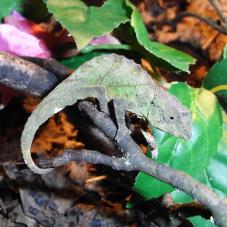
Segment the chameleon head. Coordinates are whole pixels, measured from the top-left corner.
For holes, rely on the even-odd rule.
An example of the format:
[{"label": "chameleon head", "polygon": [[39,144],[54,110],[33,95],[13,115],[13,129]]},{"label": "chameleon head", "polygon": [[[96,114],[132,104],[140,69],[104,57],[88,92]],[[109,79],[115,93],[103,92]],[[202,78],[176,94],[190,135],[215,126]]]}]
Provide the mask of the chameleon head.
[{"label": "chameleon head", "polygon": [[191,114],[187,108],[183,106],[182,105],[174,96],[170,94],[166,94],[166,91],[159,91],[155,98],[150,104],[150,109],[148,118],[151,123],[152,126],[169,133],[175,136],[180,137],[184,139],[190,139],[192,135],[191,118]]}]

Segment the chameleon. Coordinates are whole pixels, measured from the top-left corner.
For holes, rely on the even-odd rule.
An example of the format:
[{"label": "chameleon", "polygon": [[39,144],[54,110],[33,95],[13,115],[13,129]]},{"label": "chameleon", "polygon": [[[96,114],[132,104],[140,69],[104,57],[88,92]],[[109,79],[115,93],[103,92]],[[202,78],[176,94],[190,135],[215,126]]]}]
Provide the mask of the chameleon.
[{"label": "chameleon", "polygon": [[21,149],[24,160],[28,167],[36,173],[41,174],[48,173],[53,168],[43,169],[38,167],[34,162],[31,156],[31,146],[35,133],[41,124],[48,120],[54,114],[60,111],[64,108],[88,97],[93,97],[98,100],[101,111],[109,114],[108,104],[111,100],[120,99],[127,100],[122,107],[126,110],[147,118],[149,122],[149,127],[154,127],[178,137],[188,140],[191,136],[191,115],[188,109],[179,102],[176,97],[171,94],[157,83],[141,66],[133,61],[126,58],[126,57],[115,54],[103,54],[88,61],[82,65],[67,78],[53,89],[41,102],[29,117],[25,125],[21,138]]}]

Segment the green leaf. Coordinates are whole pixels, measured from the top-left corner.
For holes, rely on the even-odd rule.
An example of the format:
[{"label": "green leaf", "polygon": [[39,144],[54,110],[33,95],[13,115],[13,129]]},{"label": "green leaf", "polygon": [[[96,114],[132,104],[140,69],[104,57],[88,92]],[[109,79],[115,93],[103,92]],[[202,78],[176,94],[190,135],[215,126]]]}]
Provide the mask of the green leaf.
[{"label": "green leaf", "polygon": [[119,44],[108,44],[106,45],[97,45],[91,46],[93,45],[88,45],[87,47],[83,48],[80,55],[74,56],[70,58],[62,60],[60,60],[61,63],[70,68],[75,69],[77,68],[87,61],[91,60],[94,57],[101,56],[99,55],[105,54],[109,54],[113,53],[122,54],[125,52],[123,51],[133,51],[133,48],[129,45],[123,44],[125,45]]},{"label": "green leaf", "polygon": [[[168,165],[175,169],[182,170],[196,178],[202,182],[206,181],[203,172],[205,170],[217,149],[218,144],[221,137],[222,129],[221,130],[222,120],[220,107],[214,95],[205,89],[194,89],[182,83],[176,83],[170,88],[170,92],[176,96],[180,100],[182,104],[187,106],[190,110],[192,114],[192,126],[193,130],[192,139],[186,141],[155,129],[154,135],[159,145],[159,155],[157,161]],[[133,189],[146,199],[149,199],[163,195],[163,194],[174,190],[171,186],[142,173],[139,173],[136,179]]]},{"label": "green leaf", "polygon": [[221,141],[220,141],[217,152],[215,154],[206,170],[207,179],[209,186],[221,196],[226,197],[227,195],[227,144],[227,114],[224,113],[226,112],[222,112],[223,120],[223,125],[222,129],[223,129]]},{"label": "green leaf", "polygon": [[214,65],[209,71],[204,81],[204,82],[203,86],[207,89],[214,93],[223,100],[227,105],[227,58],[225,58],[219,62],[215,63]]},{"label": "green leaf", "polygon": [[217,225],[216,225],[212,222],[209,220],[203,218],[199,216],[194,216],[196,217],[191,217],[187,219],[190,220],[194,226],[195,227],[217,227]]},{"label": "green leaf", "polygon": [[227,45],[225,45],[222,56],[222,60],[223,59],[227,58]]},{"label": "green leaf", "polygon": [[[222,130],[222,137],[219,143],[217,151],[212,158],[211,161],[207,167],[201,174],[201,179],[204,179],[204,183],[208,186],[214,191],[218,194],[223,197],[227,197],[227,177],[226,179],[227,173],[227,116],[223,110],[222,112],[222,117],[223,121]],[[171,193],[174,201],[179,203],[191,201],[190,197],[184,193],[179,191],[174,191]]]},{"label": "green leaf", "polygon": [[114,28],[118,27],[121,23],[125,23],[130,20],[131,10],[126,4],[124,0],[108,0],[100,7],[91,6],[89,7],[81,1],[77,0],[63,0],[65,1],[57,0],[47,0],[47,6],[50,12],[52,12],[57,19],[65,26],[75,39],[78,49],[82,49],[84,47],[95,37],[112,32]]},{"label": "green leaf", "polygon": [[81,52],[82,54],[87,53],[92,51],[105,50],[133,50],[133,47],[129,45],[125,44],[106,44],[102,45],[89,45],[82,49]]},{"label": "green leaf", "polygon": [[163,44],[153,41],[150,40],[148,33],[142,20],[141,16],[138,11],[134,8],[131,18],[131,24],[134,29],[137,39],[141,46],[142,46],[148,51],[152,54],[159,58],[163,59],[170,64],[175,67],[183,71],[189,72],[189,65],[195,63],[195,59],[192,57],[182,52],[175,49],[169,47]]},{"label": "green leaf", "polygon": [[21,7],[20,9],[21,0],[1,0],[0,7],[0,19],[4,18],[3,17],[8,15],[14,10],[20,11]]},{"label": "green leaf", "polygon": [[89,45],[82,50],[80,55],[74,56],[73,57],[62,60],[60,60],[61,63],[70,68],[75,69],[76,69],[83,64],[88,61],[95,57],[99,56],[103,54],[110,54],[114,52],[115,53],[121,54],[121,52],[124,53],[124,51],[133,51],[133,48],[129,45],[119,45],[113,44],[115,45],[109,44],[111,45],[97,45],[93,46]]},{"label": "green leaf", "polygon": [[99,56],[103,54],[103,52],[92,52],[85,54],[76,56],[66,59],[60,61],[61,63],[70,68],[75,69],[77,68],[94,57],[95,57]]},{"label": "green leaf", "polygon": [[176,67],[173,66],[163,59],[159,58],[153,54],[151,53],[138,43],[136,35],[130,23],[125,23],[127,24],[121,24],[118,28],[114,30],[114,34],[115,34],[123,40],[127,40],[127,42],[137,53],[136,52],[136,57],[145,59],[153,65],[151,66],[157,67],[163,69],[167,71],[177,71]]}]

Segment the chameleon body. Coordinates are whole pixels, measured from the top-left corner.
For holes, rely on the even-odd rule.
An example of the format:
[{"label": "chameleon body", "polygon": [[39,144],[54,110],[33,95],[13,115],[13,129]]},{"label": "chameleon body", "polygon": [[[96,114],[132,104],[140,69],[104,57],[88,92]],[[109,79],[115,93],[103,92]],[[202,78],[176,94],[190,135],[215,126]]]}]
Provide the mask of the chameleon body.
[{"label": "chameleon body", "polygon": [[61,83],[51,92],[47,95],[33,112],[26,123],[21,140],[21,147],[24,159],[29,168],[36,173],[43,174],[49,172],[51,169],[41,169],[36,166],[32,159],[30,150],[33,138],[39,126],[54,114],[58,112],[68,105],[72,105],[79,100],[89,97],[94,97],[98,99],[102,111],[108,113],[107,103],[116,98],[127,100],[124,105],[125,110],[133,112],[140,116],[145,116],[148,120],[150,125],[173,135],[187,139],[191,137],[191,115],[187,108],[181,105],[177,99],[167,91],[158,85],[142,67],[131,60],[115,54],[109,55],[102,55],[87,62],[78,68],[74,73]]}]

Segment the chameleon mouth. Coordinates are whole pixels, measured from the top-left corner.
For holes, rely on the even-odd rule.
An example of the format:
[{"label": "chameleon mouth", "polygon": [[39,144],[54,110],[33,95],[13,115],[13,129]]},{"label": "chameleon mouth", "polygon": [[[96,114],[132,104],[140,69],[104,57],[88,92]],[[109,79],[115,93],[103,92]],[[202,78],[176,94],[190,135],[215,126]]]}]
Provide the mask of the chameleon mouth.
[{"label": "chameleon mouth", "polygon": [[192,136],[192,127],[191,123],[190,118],[186,120],[185,120],[181,126],[182,127],[178,127],[176,132],[176,130],[174,131],[171,132],[173,133],[169,132],[169,133],[176,136],[177,137],[181,138],[185,140],[189,140]]},{"label": "chameleon mouth", "polygon": [[190,130],[187,128],[183,129],[185,130],[182,129],[182,131],[177,133],[175,131],[174,134],[169,132],[171,134],[176,136],[177,137],[181,138],[185,140],[189,140],[192,136],[192,134],[191,130]]},{"label": "chameleon mouth", "polygon": [[183,118],[182,124],[183,126],[181,131],[181,135],[178,135],[182,138],[186,140],[189,140],[192,136],[192,118],[191,113],[187,110],[189,109],[184,109],[186,110],[182,112],[182,120]]},{"label": "chameleon mouth", "polygon": [[182,139],[189,140],[192,136],[192,131],[191,122],[187,122],[189,123],[185,124],[185,127],[182,128],[182,132],[180,134],[179,132],[179,137],[184,138]]},{"label": "chameleon mouth", "polygon": [[180,136],[180,137],[186,140],[189,140],[192,136],[192,132],[190,131],[185,130],[184,132],[185,133]]}]

